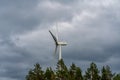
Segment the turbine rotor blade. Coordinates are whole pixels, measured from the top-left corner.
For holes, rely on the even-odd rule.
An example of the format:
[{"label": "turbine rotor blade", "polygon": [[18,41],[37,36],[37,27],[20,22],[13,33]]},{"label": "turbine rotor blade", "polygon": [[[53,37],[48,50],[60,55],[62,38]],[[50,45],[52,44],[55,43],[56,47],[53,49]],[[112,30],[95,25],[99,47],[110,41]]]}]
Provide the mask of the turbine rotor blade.
[{"label": "turbine rotor blade", "polygon": [[55,49],[54,56],[57,54],[58,46],[56,45]]},{"label": "turbine rotor blade", "polygon": [[58,36],[59,38],[58,33],[58,24],[56,22],[56,37],[58,41],[59,39]]},{"label": "turbine rotor blade", "polygon": [[54,40],[56,45],[58,45],[58,44],[57,40],[58,41],[57,39],[49,29],[49,31]]}]

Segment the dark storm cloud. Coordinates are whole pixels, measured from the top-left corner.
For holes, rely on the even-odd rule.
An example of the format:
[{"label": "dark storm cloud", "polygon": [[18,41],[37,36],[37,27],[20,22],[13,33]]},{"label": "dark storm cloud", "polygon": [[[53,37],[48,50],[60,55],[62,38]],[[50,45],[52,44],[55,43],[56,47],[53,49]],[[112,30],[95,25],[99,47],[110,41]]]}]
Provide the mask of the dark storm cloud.
[{"label": "dark storm cloud", "polygon": [[[76,27],[76,33],[72,32],[73,33],[68,36],[71,36],[72,34],[72,38],[67,38],[71,41],[70,44],[76,48],[72,48],[70,45],[71,48],[68,49],[65,56],[65,58],[75,59],[73,58],[80,60],[86,60],[91,61],[104,62],[108,61],[111,57],[117,54],[118,55],[119,55],[120,45],[119,43],[120,39],[119,34],[120,30],[119,25],[120,19],[118,17],[119,11],[119,7],[114,7],[109,6],[111,7],[103,8],[101,11],[101,7],[95,8],[97,7],[93,8],[92,9],[96,10],[91,13],[94,15],[96,15],[97,12],[97,16],[94,17],[96,18],[89,18],[88,16],[87,20],[80,21],[78,25]],[[89,9],[91,12],[91,5],[87,10]],[[111,11],[112,9],[113,11],[113,12]]]},{"label": "dark storm cloud", "polygon": [[30,30],[36,28],[36,25],[37,27],[40,23],[39,19],[33,14],[34,9],[38,3],[38,0],[34,1],[32,0],[26,1],[28,0],[20,0],[22,1],[16,0],[9,1],[7,0],[1,0],[0,3],[1,4],[0,7],[1,7],[0,10],[0,32],[2,35],[6,35],[7,37],[7,33],[9,36],[9,34],[13,34],[15,31],[15,33],[18,32],[16,33],[24,32],[26,30]]},{"label": "dark storm cloud", "polygon": [[29,65],[25,64],[28,59],[27,57],[31,56],[26,54],[28,54],[28,53],[27,51],[21,48],[16,46],[11,40],[3,40],[5,41],[1,41],[0,44],[0,49],[1,53],[0,60],[1,64],[0,65],[0,79],[4,78],[21,80],[21,78],[24,79],[23,77],[24,77],[25,72],[22,71],[26,69],[24,68]]},{"label": "dark storm cloud", "polygon": [[[33,1],[34,0],[28,0],[30,1],[26,0],[18,1],[19,0],[13,1],[15,0],[9,1],[11,2],[4,0],[2,0],[0,4],[1,4],[0,13],[0,23],[1,27],[0,28],[0,32],[6,34],[6,35],[11,33],[12,35],[15,31],[15,33],[24,32],[27,30],[31,30],[43,24],[45,24],[50,23],[50,24],[56,20],[56,21],[63,20],[67,20],[71,18],[72,16],[72,15],[69,10],[71,9],[66,9],[67,5],[66,7],[63,5],[57,2],[53,2],[53,4],[51,1],[47,0],[46,1],[40,0],[42,1],[37,0]],[[7,25],[7,29],[6,27]]]},{"label": "dark storm cloud", "polygon": [[[8,40],[9,41],[1,42],[2,43],[0,48],[1,54],[0,59],[1,63],[0,68],[1,68],[0,72],[0,76],[2,80],[2,77],[13,79],[20,80],[25,79],[25,73],[26,75],[29,68],[30,70],[30,66],[32,66],[37,62],[38,62],[43,65],[47,65],[44,63],[47,63],[44,58],[45,57],[41,58],[40,59],[40,55],[37,59],[37,57],[35,57],[40,54],[32,53],[31,52],[26,50],[26,49],[16,46],[12,41]],[[34,56],[35,54],[36,56]],[[48,57],[47,59],[49,59]]]},{"label": "dark storm cloud", "polygon": [[1,65],[0,66],[0,79],[5,80],[9,79],[16,80],[23,80],[25,76],[25,72],[22,71],[24,71],[26,66],[28,67],[27,63],[26,65],[25,62],[31,60],[29,57],[28,52],[24,49],[16,46],[14,42],[13,43],[11,39],[11,35],[12,35],[20,33],[31,30],[37,27],[38,24],[39,26],[39,20],[36,16],[32,15],[32,12],[34,8],[37,4],[38,1],[28,0],[30,1],[25,0],[21,1],[17,0],[7,1],[9,0],[1,0],[0,3],[0,41],[0,53],[1,51],[0,61]]},{"label": "dark storm cloud", "polygon": [[28,70],[33,67],[33,65],[37,62],[39,62],[44,68],[48,66],[54,66],[55,62],[53,58],[54,43],[48,31],[48,29],[52,28],[57,21],[60,26],[57,27],[60,29],[59,33],[60,39],[66,40],[68,42],[68,46],[64,47],[63,48],[63,57],[65,61],[67,64],[71,64],[71,62],[73,62],[83,67],[87,68],[87,67],[91,61],[98,63],[101,65],[107,64],[111,66],[113,70],[119,72],[119,67],[120,65],[118,64],[119,60],[120,52],[120,36],[119,38],[120,30],[120,26],[119,28],[120,22],[119,16],[120,10],[119,12],[120,7],[119,4],[120,2],[117,0],[114,1],[110,0],[103,0],[99,1],[93,0],[90,1],[86,0],[10,0],[12,1],[5,0],[1,0],[0,3],[0,53],[1,51],[0,60],[0,79],[3,80],[24,80]]},{"label": "dark storm cloud", "polygon": [[[40,55],[35,52],[35,54],[33,50],[33,53],[31,50],[31,52],[23,48],[16,46],[15,43],[14,44],[12,40],[5,40],[4,38],[4,40],[0,42],[0,46],[1,44],[0,49],[1,53],[0,60],[1,62],[0,69],[1,67],[0,72],[1,76],[0,74],[1,80],[3,76],[4,77],[6,78],[20,80],[25,79],[25,74],[28,74],[24,71],[29,71],[27,70],[31,67],[28,66],[32,66],[37,62],[38,62],[43,65],[45,65],[45,63],[47,63],[44,58],[43,56],[43,58],[37,57],[36,56]],[[48,57],[47,59],[49,59]]]}]

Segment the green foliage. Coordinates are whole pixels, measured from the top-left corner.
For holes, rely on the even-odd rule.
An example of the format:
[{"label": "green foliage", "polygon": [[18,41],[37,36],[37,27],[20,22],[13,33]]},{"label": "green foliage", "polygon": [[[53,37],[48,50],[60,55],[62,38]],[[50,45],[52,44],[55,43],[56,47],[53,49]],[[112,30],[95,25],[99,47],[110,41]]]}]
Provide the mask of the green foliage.
[{"label": "green foliage", "polygon": [[73,63],[72,64],[70,67],[69,72],[69,80],[83,80],[82,73],[80,72],[82,72],[80,68],[79,67],[75,67],[77,66]]},{"label": "green foliage", "polygon": [[75,80],[83,80],[82,72],[80,68],[81,67],[76,67],[76,73]]},{"label": "green foliage", "polygon": [[107,65],[105,68],[104,65],[101,72],[102,72],[101,80],[112,80],[113,75],[111,71],[109,66]]},{"label": "green foliage", "polygon": [[114,76],[113,80],[120,80],[120,74],[118,74]]},{"label": "green foliage", "polygon": [[45,79],[46,80],[55,80],[55,75],[53,70],[51,69],[53,68],[47,68],[45,74],[44,73]]},{"label": "green foliage", "polygon": [[44,80],[44,77],[43,72],[39,64],[37,63],[38,64],[34,65],[35,68],[30,70],[27,76],[26,75],[26,80]]},{"label": "green foliage", "polygon": [[90,65],[89,69],[88,67],[87,70],[85,72],[84,77],[82,74],[81,68],[76,66],[73,62],[72,64],[68,69],[67,67],[62,59],[59,61],[58,61],[57,65],[56,70],[52,70],[52,68],[51,67],[46,69],[46,70],[43,71],[39,64],[38,63],[34,65],[34,68],[29,70],[28,74],[26,76],[26,80],[120,80],[120,74],[117,74],[114,76],[111,71],[109,66],[103,66],[103,68],[101,70],[101,74],[100,76],[100,71],[98,69],[96,64],[92,62]]},{"label": "green foliage", "polygon": [[84,78],[86,80],[100,80],[99,71],[96,64],[92,62],[90,65],[90,69],[89,67],[85,73]]},{"label": "green foliage", "polygon": [[57,68],[56,72],[57,78],[59,80],[59,79],[66,80],[68,79],[68,70],[65,64],[63,63],[65,62],[61,59],[62,60],[58,61],[57,66],[56,70]]}]

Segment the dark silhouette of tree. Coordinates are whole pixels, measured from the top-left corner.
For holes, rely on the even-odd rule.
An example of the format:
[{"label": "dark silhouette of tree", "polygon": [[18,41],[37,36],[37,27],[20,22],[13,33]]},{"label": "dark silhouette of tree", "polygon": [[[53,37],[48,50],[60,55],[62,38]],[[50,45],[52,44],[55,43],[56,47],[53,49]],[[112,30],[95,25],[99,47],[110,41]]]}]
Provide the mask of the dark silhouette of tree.
[{"label": "dark silhouette of tree", "polygon": [[82,72],[80,68],[79,67],[75,67],[77,66],[73,63],[72,64],[70,67],[69,72],[69,80],[83,80],[82,73],[80,72]]},{"label": "dark silhouette of tree", "polygon": [[70,80],[75,80],[76,70],[76,66],[73,62],[72,65],[71,64],[69,72]]},{"label": "dark silhouette of tree", "polygon": [[27,77],[26,75],[26,80],[44,80],[44,74],[42,73],[44,73],[41,68],[39,64],[37,63],[38,64],[34,65],[34,69],[32,69],[29,71]]},{"label": "dark silhouette of tree", "polygon": [[102,72],[101,80],[107,80],[107,75],[105,67],[103,66],[101,73]]},{"label": "dark silhouette of tree", "polygon": [[68,80],[68,76],[69,76],[67,67],[66,66],[64,63],[63,59],[62,59],[58,61],[56,70],[57,80]]},{"label": "dark silhouette of tree", "polygon": [[82,72],[80,68],[81,67],[76,67],[76,73],[75,80],[83,80]]},{"label": "dark silhouette of tree", "polygon": [[103,66],[103,68],[101,70],[101,76],[99,75],[99,71],[96,64],[92,62],[90,65],[89,69],[88,67],[87,70],[85,72],[84,77],[82,74],[81,68],[76,66],[73,62],[72,64],[68,69],[67,67],[62,59],[58,61],[57,65],[56,70],[52,70],[52,68],[51,67],[46,69],[46,70],[43,71],[39,64],[38,63],[34,65],[34,68],[29,70],[28,74],[26,76],[26,80],[120,80],[120,74],[115,74],[117,75],[112,74],[112,71],[111,71],[109,66]]},{"label": "dark silhouette of tree", "polygon": [[89,67],[85,73],[84,78],[86,80],[100,80],[99,71],[96,64],[92,62],[90,65],[90,69]]},{"label": "dark silhouette of tree", "polygon": [[112,80],[113,75],[111,71],[109,66],[107,65],[105,68],[104,65],[101,72],[102,72],[101,80]]},{"label": "dark silhouette of tree", "polygon": [[55,80],[56,77],[53,70],[51,69],[53,68],[47,68],[45,74],[44,73],[45,79],[46,80]]}]

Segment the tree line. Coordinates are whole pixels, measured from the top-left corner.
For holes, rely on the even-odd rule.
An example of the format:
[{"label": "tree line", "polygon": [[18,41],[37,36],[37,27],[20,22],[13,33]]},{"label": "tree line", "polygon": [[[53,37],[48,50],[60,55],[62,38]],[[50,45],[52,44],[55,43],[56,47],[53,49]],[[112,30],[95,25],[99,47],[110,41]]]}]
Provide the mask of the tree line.
[{"label": "tree line", "polygon": [[81,68],[76,66],[73,62],[69,68],[65,65],[65,64],[63,60],[62,59],[58,61],[56,68],[56,70],[54,70],[50,67],[45,70],[42,70],[42,68],[39,63],[37,63],[35,64],[33,69],[30,69],[27,75],[26,76],[26,80],[120,80],[120,74],[118,74],[112,73],[112,72],[109,66],[107,65],[108,66],[103,66],[101,70],[98,69],[96,64],[93,61],[90,65],[88,69],[87,67],[87,69],[83,75]]}]

